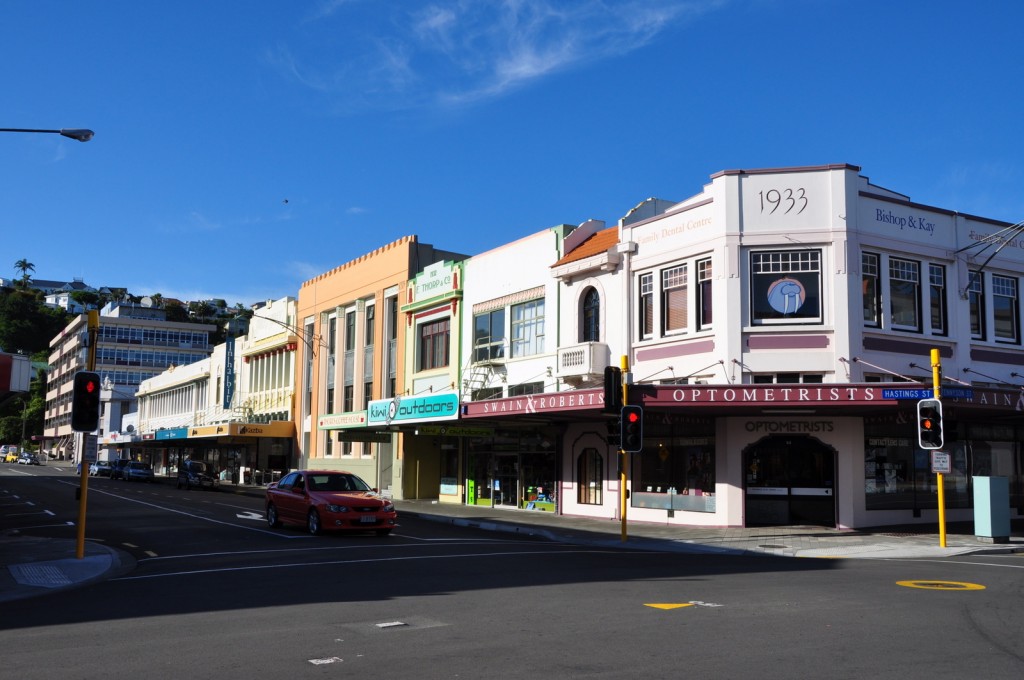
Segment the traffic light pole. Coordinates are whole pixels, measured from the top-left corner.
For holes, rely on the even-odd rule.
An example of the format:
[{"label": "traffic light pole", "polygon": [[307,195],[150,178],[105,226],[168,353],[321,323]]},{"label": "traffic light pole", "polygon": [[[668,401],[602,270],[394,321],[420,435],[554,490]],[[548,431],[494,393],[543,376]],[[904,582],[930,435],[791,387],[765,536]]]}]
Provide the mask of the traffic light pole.
[{"label": "traffic light pole", "polygon": [[[937,494],[940,547],[947,548],[946,531],[944,489],[944,475],[940,472],[936,472]],[[940,401],[941,393],[941,366],[940,362],[939,349],[933,348],[931,351],[931,361],[933,372],[933,398]]]},{"label": "traffic light pole", "polygon": [[[628,539],[627,524],[628,490],[627,465],[628,458],[624,448],[624,442],[620,441],[619,450],[620,521],[621,525],[621,541],[625,543]],[[622,355],[620,360],[621,372],[623,378],[621,387],[622,391],[622,404],[628,404],[628,385],[630,381],[628,377],[629,365],[628,356]]]},{"label": "traffic light pole", "polygon": [[[86,438],[88,433],[76,432],[76,446],[80,468],[80,480],[79,509],[77,526],[76,559],[83,559],[85,551],[85,533],[87,498],[89,467],[84,459]],[[96,346],[99,328],[99,312],[91,309],[87,314],[87,371],[95,371],[97,347]]]}]

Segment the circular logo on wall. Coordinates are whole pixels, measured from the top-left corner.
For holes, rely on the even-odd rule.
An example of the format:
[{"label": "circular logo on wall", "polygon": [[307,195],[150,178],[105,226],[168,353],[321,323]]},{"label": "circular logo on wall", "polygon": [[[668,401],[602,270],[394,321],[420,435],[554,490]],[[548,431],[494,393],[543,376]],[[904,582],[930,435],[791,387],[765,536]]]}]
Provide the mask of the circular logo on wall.
[{"label": "circular logo on wall", "polygon": [[795,279],[786,277],[777,280],[769,286],[766,296],[769,304],[775,311],[783,315],[796,313],[804,303],[806,299],[806,291],[802,283]]}]

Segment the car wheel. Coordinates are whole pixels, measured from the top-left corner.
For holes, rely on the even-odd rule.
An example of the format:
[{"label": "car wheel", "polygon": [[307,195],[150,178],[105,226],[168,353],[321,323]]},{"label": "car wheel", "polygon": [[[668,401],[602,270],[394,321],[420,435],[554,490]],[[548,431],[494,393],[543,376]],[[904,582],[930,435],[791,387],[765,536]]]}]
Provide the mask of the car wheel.
[{"label": "car wheel", "polygon": [[382,537],[390,535],[390,534],[392,530],[390,529],[376,529],[375,532],[377,536],[381,536]]},{"label": "car wheel", "polygon": [[276,508],[273,504],[267,505],[266,516],[268,524],[271,528],[277,528],[281,526],[281,523]]},{"label": "car wheel", "polygon": [[315,509],[311,509],[308,514],[307,519],[307,527],[310,534],[315,535],[319,535],[322,531],[319,514]]}]

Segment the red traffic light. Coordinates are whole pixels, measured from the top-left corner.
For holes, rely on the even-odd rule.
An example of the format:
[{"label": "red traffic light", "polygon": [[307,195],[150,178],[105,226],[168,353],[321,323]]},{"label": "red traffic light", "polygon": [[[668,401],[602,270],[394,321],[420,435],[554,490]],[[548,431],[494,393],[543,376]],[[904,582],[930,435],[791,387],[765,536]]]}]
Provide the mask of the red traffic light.
[{"label": "red traffic light", "polygon": [[100,414],[100,377],[97,373],[90,371],[79,371],[74,376],[71,411],[71,426],[73,431],[92,432],[98,429]]},{"label": "red traffic light", "polygon": [[637,423],[640,419],[640,415],[637,411],[633,410],[628,410],[624,415],[628,423]]}]

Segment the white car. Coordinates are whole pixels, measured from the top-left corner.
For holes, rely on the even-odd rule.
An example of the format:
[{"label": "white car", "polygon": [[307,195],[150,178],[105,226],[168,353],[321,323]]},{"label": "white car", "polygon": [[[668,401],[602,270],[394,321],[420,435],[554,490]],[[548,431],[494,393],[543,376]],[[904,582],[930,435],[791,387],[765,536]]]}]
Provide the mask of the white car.
[{"label": "white car", "polygon": [[17,461],[18,464],[40,465],[40,461],[35,454],[28,452],[22,452]]}]

